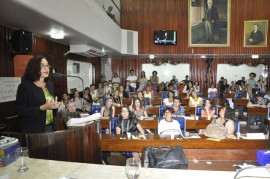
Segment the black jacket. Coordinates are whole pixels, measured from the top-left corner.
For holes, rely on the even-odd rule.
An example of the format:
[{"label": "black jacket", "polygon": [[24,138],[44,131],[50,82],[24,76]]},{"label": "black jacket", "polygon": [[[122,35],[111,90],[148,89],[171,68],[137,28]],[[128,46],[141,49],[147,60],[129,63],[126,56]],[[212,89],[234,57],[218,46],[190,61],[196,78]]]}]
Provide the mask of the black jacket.
[{"label": "black jacket", "polygon": [[[46,103],[46,101],[44,93],[42,89],[34,84],[33,82],[28,80],[22,79],[22,83],[18,86],[18,89],[16,99],[16,109],[17,113],[19,116],[19,124],[20,132],[27,133],[34,133],[45,132],[46,124],[46,110],[42,111],[41,109],[40,111],[40,106]],[[52,96],[54,96],[53,90],[53,86],[52,82],[48,81],[46,83],[46,88],[48,89]]]}]

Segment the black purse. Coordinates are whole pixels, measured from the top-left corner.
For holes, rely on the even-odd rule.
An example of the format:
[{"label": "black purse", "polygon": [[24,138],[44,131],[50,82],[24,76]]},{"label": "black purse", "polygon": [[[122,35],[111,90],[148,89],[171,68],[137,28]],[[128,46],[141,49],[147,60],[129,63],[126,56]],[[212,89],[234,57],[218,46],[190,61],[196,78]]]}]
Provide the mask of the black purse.
[{"label": "black purse", "polygon": [[148,149],[148,154],[147,154],[149,162],[149,167],[156,168],[176,169],[183,169],[188,167],[188,161],[181,146],[179,145],[175,146],[177,147],[161,146],[157,148],[153,148],[151,145]]}]

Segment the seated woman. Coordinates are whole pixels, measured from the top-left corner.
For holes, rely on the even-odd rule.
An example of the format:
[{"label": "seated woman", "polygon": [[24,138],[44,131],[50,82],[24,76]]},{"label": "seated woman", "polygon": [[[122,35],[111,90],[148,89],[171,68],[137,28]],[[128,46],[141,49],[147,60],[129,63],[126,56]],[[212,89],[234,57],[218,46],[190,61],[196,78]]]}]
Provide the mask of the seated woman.
[{"label": "seated woman", "polygon": [[227,137],[228,138],[234,138],[234,124],[233,117],[232,113],[228,112],[230,111],[230,107],[224,107],[224,108],[220,110],[218,118],[213,120],[211,124],[209,124],[204,132],[203,132],[205,136],[216,138],[220,138],[223,139]]},{"label": "seated woman", "polygon": [[212,83],[210,88],[208,88],[208,98],[216,98],[217,96],[217,90],[214,86],[214,83],[213,85]]},{"label": "seated woman", "polygon": [[[136,134],[140,133],[144,135],[144,131],[140,124],[138,119],[136,117],[132,117],[132,115],[127,106],[123,106],[121,110],[121,114],[119,120],[117,121],[116,128],[116,134],[125,134],[128,132],[130,132],[132,134]],[[132,154],[134,158],[140,158],[139,153],[133,152]]]},{"label": "seated woman", "polygon": [[144,92],[144,97],[146,98],[150,98],[151,99],[153,95],[154,91],[151,90],[150,87],[146,87],[146,90]]},{"label": "seated woman", "polygon": [[174,91],[170,90],[168,93],[167,99],[166,97],[163,101],[163,105],[166,106],[172,106],[173,105],[174,97]]},{"label": "seated woman", "polygon": [[144,117],[148,117],[146,110],[144,109],[143,108],[141,104],[141,102],[139,98],[135,98],[137,99],[134,99],[133,98],[132,103],[129,108],[130,108],[130,111],[136,115],[134,116],[138,119],[141,119],[141,117],[146,118]]},{"label": "seated woman", "polygon": [[209,99],[206,99],[204,105],[203,109],[201,111],[201,117],[209,117],[209,118],[213,117],[215,113],[215,109],[213,108]]},{"label": "seated woman", "polygon": [[122,98],[129,98],[129,93],[125,91],[123,85],[120,85],[119,88],[119,96]]},{"label": "seated woman", "polygon": [[101,118],[110,118],[110,119],[114,117],[115,115],[115,107],[111,104],[113,104],[113,98],[111,97],[106,99],[106,104],[103,106],[102,107],[100,112],[101,116]]},{"label": "seated woman", "polygon": [[79,92],[76,90],[74,94],[74,98],[73,98],[70,100],[74,102],[76,106],[76,110],[79,111],[83,112],[81,111],[83,111],[82,105],[83,107],[84,100],[85,99],[81,98]]},{"label": "seated woman", "polygon": [[141,102],[141,105],[144,107],[149,104],[147,102],[147,101],[144,97],[144,95],[142,91],[138,91],[137,94],[137,98],[139,98]]},{"label": "seated woman", "polygon": [[119,108],[122,104],[121,103],[121,99],[119,95],[119,90],[118,89],[114,91],[113,95],[112,99],[113,97],[113,104],[112,105],[114,106],[118,106]]},{"label": "seated woman", "polygon": [[181,125],[177,122],[179,121],[173,120],[174,109],[170,107],[167,107],[165,110],[164,115],[165,113],[165,119],[163,119],[159,122],[158,129],[158,134],[182,134],[180,126]]},{"label": "seated woman", "polygon": [[70,99],[70,97],[68,93],[66,92],[64,93],[63,93],[62,97],[62,101],[60,103],[60,107],[58,108],[58,112],[63,112],[67,110],[67,105]]},{"label": "seated woman", "polygon": [[195,106],[202,106],[203,105],[203,101],[202,98],[198,96],[198,95],[194,90],[191,94],[189,101],[189,105],[190,107]]}]

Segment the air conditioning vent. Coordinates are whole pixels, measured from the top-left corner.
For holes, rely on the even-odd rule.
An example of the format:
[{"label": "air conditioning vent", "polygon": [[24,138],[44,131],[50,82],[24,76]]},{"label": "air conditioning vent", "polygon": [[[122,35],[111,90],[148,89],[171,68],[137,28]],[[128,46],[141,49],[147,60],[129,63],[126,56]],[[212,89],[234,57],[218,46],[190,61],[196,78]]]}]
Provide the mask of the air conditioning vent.
[{"label": "air conditioning vent", "polygon": [[101,57],[105,55],[106,55],[106,53],[94,47],[86,45],[70,45],[70,49],[69,53],[79,54],[80,55],[90,57]]}]

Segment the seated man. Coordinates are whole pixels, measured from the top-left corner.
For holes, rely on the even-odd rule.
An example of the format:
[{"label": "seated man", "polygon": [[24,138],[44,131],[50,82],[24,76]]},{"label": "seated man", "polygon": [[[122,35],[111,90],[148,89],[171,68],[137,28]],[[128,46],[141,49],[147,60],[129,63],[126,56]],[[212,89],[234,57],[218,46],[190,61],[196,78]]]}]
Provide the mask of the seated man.
[{"label": "seated man", "polygon": [[177,117],[184,116],[185,114],[185,110],[183,106],[181,106],[181,102],[179,97],[174,97],[173,105],[172,106],[174,110],[174,112],[173,117]]},{"label": "seated man", "polygon": [[61,112],[61,116],[65,123],[66,125],[68,121],[70,118],[79,118],[80,116],[80,112],[76,112],[76,106],[74,102],[73,101],[69,101],[67,105],[67,111],[65,112]]},{"label": "seated man", "polygon": [[165,115],[165,119],[163,119],[159,122],[158,129],[158,134],[182,134],[180,127],[180,124],[177,122],[179,121],[173,120],[174,109],[169,107],[167,108],[166,109],[164,113]]},{"label": "seated man", "polygon": [[264,107],[262,108],[270,107],[270,104],[268,100],[263,98],[263,94],[256,94],[255,97],[253,97],[251,98],[249,104],[248,102],[247,107]]}]

